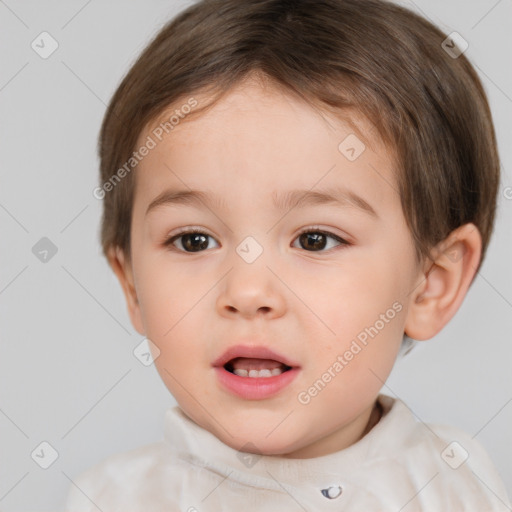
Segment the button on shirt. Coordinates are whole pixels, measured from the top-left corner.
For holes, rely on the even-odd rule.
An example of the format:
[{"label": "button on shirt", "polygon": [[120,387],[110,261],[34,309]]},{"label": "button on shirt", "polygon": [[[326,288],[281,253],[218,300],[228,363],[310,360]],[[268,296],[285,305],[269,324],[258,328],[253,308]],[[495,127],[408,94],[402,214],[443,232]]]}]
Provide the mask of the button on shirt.
[{"label": "button on shirt", "polygon": [[228,446],[187,417],[178,406],[168,409],[165,417],[164,440],[127,452],[111,456],[82,474],[71,485],[65,508],[66,512],[178,512],[220,512],[243,511],[280,512],[329,511],[456,512],[463,511],[486,512],[510,510],[510,503],[504,486],[489,457],[479,442],[455,427],[424,424],[416,420],[407,406],[400,400],[381,394],[378,398],[383,410],[382,418],[361,440],[341,451],[311,459],[293,459],[240,452]]}]

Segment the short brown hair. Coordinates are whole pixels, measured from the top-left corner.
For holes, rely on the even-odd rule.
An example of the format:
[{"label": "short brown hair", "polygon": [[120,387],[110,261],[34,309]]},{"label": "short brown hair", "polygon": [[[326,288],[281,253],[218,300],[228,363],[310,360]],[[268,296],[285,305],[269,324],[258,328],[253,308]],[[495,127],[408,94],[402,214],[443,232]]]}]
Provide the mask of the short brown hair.
[{"label": "short brown hair", "polygon": [[[375,127],[382,140],[396,155],[397,179],[403,212],[415,242],[417,258],[427,257],[430,250],[453,230],[468,222],[475,223],[482,236],[482,263],[493,227],[500,176],[500,166],[491,114],[484,89],[474,69],[463,54],[455,58],[441,46],[447,35],[423,18],[404,8],[386,1],[374,0],[202,0],[192,5],[163,27],[125,76],[113,97],[105,115],[99,139],[101,184],[107,183],[132,156],[139,136],[148,125],[173,105],[189,95],[210,91],[212,101],[188,115],[189,119],[215,104],[221,97],[246,78],[255,74],[314,105],[342,117],[352,110],[360,113]],[[130,259],[130,231],[135,175],[125,171],[104,196],[101,238],[104,255],[113,246],[120,247]]]}]

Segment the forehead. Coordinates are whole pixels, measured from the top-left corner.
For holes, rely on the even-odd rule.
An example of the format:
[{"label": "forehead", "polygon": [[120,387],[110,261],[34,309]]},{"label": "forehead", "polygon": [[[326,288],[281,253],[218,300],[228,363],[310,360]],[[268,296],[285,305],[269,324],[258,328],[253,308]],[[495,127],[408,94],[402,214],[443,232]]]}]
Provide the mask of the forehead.
[{"label": "forehead", "polygon": [[[160,192],[164,183],[228,194],[231,188],[242,187],[246,198],[260,190],[271,197],[270,191],[285,191],[300,187],[312,190],[317,184],[323,188],[341,184],[358,189],[370,200],[381,201],[385,196],[383,186],[390,188],[387,192],[393,195],[396,191],[394,172],[394,158],[379,138],[373,126],[355,112],[345,112],[344,118],[325,112],[280,89],[249,81],[233,89],[207,110],[197,115],[181,116],[178,123],[164,131],[159,141],[154,132],[180,108],[178,102],[164,112],[140,134],[139,146],[150,136],[155,140],[155,146],[139,164],[136,174],[137,187],[148,201]],[[194,94],[198,109],[209,102],[210,97]],[[251,190],[246,189],[250,182]]]},{"label": "forehead", "polygon": [[[182,97],[166,108],[145,127],[140,136],[139,140],[145,135],[160,129],[171,120],[173,126],[162,134],[164,138],[172,132],[178,131],[188,135],[199,130],[201,125],[216,124],[220,129],[220,122],[224,133],[229,132],[229,123],[235,130],[236,122],[243,125],[246,133],[249,129],[248,123],[253,123],[257,117],[260,121],[256,127],[265,125],[265,119],[273,125],[277,119],[283,127],[288,122],[288,133],[293,134],[292,125],[296,128],[302,126],[308,131],[311,127],[312,121],[323,124],[324,128],[333,130],[340,129],[340,125],[348,128],[353,132],[367,145],[377,150],[383,145],[375,127],[359,113],[355,107],[348,106],[341,109],[336,109],[325,104],[316,99],[305,100],[292,91],[272,82],[265,82],[255,78],[250,78],[237,85],[213,103],[214,95],[197,93]],[[188,108],[193,99],[198,108]],[[302,120],[304,124],[296,125],[296,120]],[[202,107],[207,107],[204,112]]]}]

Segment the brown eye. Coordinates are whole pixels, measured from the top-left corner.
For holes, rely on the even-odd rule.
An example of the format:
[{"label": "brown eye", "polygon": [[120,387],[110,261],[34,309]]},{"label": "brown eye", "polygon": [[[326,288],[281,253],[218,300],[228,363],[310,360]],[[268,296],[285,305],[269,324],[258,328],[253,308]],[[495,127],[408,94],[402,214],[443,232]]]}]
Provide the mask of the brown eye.
[{"label": "brown eye", "polygon": [[176,235],[169,239],[165,244],[167,246],[173,246],[183,252],[201,252],[208,249],[210,239],[213,240],[213,238],[207,234],[200,231],[191,231],[183,232]]},{"label": "brown eye", "polygon": [[327,237],[322,233],[314,233],[311,232],[307,233],[303,233],[299,238],[301,246],[305,249],[310,250],[321,250],[325,248],[327,241]]},{"label": "brown eye", "polygon": [[[333,240],[339,243],[335,245],[349,245],[349,243],[334,234],[321,231],[314,231],[310,230],[301,233],[297,238],[300,244],[300,247],[311,252],[317,252],[324,251],[329,244],[329,240]],[[332,242],[331,245],[328,249],[332,248]]]}]

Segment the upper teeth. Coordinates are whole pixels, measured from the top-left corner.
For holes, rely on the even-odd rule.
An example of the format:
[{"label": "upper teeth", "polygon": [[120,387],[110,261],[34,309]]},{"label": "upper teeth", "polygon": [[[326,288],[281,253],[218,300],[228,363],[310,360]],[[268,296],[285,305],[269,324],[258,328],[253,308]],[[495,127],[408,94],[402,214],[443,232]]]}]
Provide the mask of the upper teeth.
[{"label": "upper teeth", "polygon": [[282,372],[281,368],[275,368],[271,370],[267,369],[257,370],[251,369],[253,370],[239,369],[234,369],[233,372],[237,375],[243,377],[250,377],[254,378],[261,377],[269,377],[273,376],[280,375]]}]

